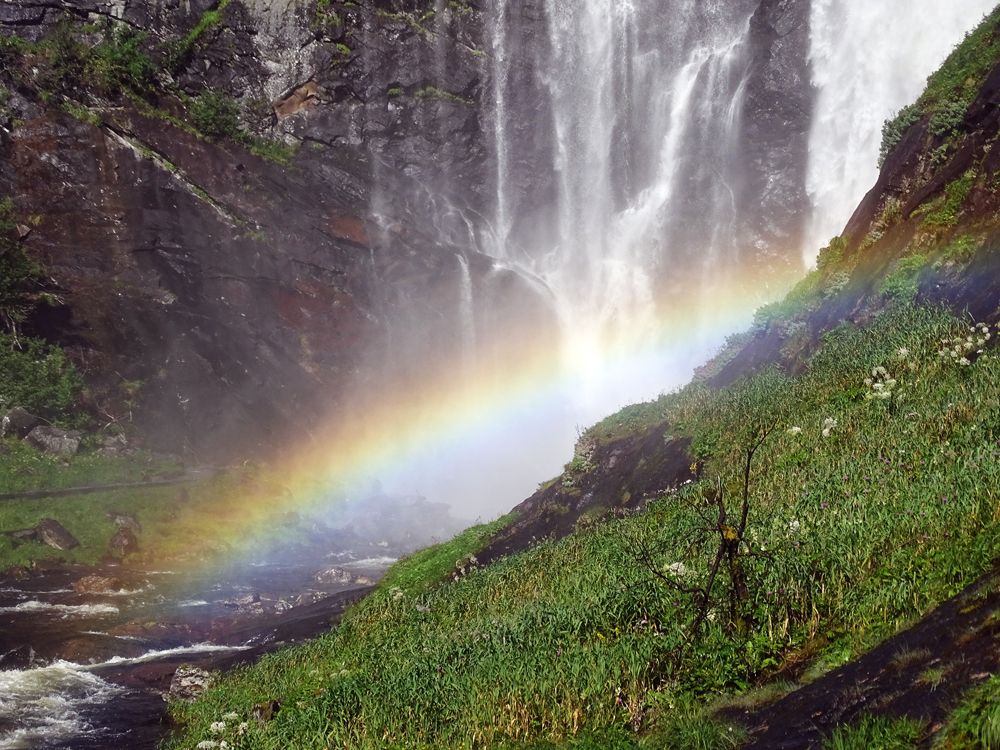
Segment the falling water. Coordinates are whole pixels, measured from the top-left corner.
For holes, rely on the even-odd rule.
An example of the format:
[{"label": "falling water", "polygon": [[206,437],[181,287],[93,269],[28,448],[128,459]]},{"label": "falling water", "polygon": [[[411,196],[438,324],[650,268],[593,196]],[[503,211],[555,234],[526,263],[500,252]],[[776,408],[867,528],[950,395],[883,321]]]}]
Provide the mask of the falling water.
[{"label": "falling water", "polygon": [[[511,121],[524,113],[511,112],[508,49],[500,20],[494,30],[495,123],[498,185],[496,256],[547,285],[562,326],[565,369],[576,374],[568,388],[582,410],[578,418],[585,422],[639,397],[650,397],[670,384],[665,362],[654,357],[645,373],[633,367],[623,383],[608,366],[663,342],[662,322],[674,292],[698,288],[708,298],[736,264],[736,199],[732,185],[739,181],[736,153],[748,60],[746,39],[755,3],[677,3],[667,14],[657,2],[602,0],[547,0],[545,7],[548,30],[547,67],[541,74],[551,119],[553,142],[551,165],[557,180],[547,222],[538,220],[538,207],[530,206],[535,224],[553,226],[553,232],[516,232],[524,213],[511,176],[518,160],[517,128]],[[499,0],[496,10],[502,20],[508,3]],[[706,327],[717,322],[707,317],[700,323]]]},{"label": "falling water", "polygon": [[996,5],[994,0],[954,0],[944,3],[927,0],[916,2],[872,2],[868,0],[812,0],[811,23],[811,56],[817,95],[811,136],[807,187],[814,211],[803,254],[810,263],[822,245],[843,228],[861,199],[878,177],[878,158],[882,123],[902,107],[916,101],[928,77],[969,30]]},{"label": "falling water", "polygon": [[461,273],[460,294],[460,306],[459,313],[461,332],[461,340],[463,363],[468,371],[474,362],[475,352],[475,325],[473,301],[473,289],[468,260],[462,255],[457,255]]}]

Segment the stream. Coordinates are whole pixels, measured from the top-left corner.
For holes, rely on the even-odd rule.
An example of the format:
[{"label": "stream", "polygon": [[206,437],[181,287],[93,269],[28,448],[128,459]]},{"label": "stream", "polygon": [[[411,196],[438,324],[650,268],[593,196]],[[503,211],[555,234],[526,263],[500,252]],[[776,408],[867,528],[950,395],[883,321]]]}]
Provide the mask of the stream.
[{"label": "stream", "polygon": [[[211,670],[226,668],[328,629],[348,605],[360,599],[402,551],[378,547],[334,552],[305,559],[286,559],[171,569],[92,568],[51,565],[27,577],[0,577],[0,750],[58,748],[154,748],[167,731],[164,694],[178,665],[185,663]],[[114,579],[125,585],[111,593],[79,593],[74,587],[81,579],[95,575]],[[336,568],[335,574],[317,577],[317,572]]]}]

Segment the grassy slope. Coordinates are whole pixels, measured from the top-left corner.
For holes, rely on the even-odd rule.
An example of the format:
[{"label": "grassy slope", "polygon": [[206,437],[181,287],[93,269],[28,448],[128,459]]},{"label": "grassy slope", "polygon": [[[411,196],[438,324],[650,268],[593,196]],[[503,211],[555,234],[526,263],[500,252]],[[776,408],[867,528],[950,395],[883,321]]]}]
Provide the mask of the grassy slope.
[{"label": "grassy slope", "polygon": [[[809,662],[805,680],[855,657],[957,592],[990,567],[1000,535],[1000,421],[1000,371],[995,314],[985,329],[967,318],[911,302],[928,272],[944,268],[957,280],[998,242],[992,175],[980,173],[927,196],[927,209],[907,218],[891,208],[873,219],[868,236],[833,244],[816,271],[784,302],[758,316],[756,333],[735,338],[724,367],[739,369],[741,356],[774,333],[780,342],[770,358],[796,377],[767,371],[716,392],[699,383],[608,419],[583,437],[604,442],[669,421],[671,433],[694,437],[693,456],[708,459],[704,481],[652,502],[645,513],[586,527],[457,578],[403,560],[389,576],[422,583],[393,591],[390,581],[354,610],[339,631],[229,675],[198,703],[173,709],[185,728],[172,747],[223,740],[244,748],[439,747],[563,743],[579,746],[733,747],[739,734],[700,711],[711,695],[745,691],[791,663]],[[970,78],[978,87],[997,61],[995,13],[930,82],[937,112],[949,88],[940,82],[962,79],[955,95],[967,104]],[[831,747],[912,747],[926,726],[871,718],[829,740]],[[704,610],[694,589],[704,589],[727,528],[717,513],[720,495],[731,531],[748,477],[748,520],[732,566],[722,565]],[[947,741],[952,748],[971,747],[985,714],[975,708],[989,696],[974,695],[958,711]],[[267,725],[246,721],[253,703],[274,698],[284,702],[279,716]],[[925,150],[959,151],[964,134],[928,135]],[[747,448],[766,435],[744,476]],[[914,191],[937,167],[922,162]],[[977,238],[955,254],[953,246],[972,231]],[[235,713],[223,730],[209,725]]]}]

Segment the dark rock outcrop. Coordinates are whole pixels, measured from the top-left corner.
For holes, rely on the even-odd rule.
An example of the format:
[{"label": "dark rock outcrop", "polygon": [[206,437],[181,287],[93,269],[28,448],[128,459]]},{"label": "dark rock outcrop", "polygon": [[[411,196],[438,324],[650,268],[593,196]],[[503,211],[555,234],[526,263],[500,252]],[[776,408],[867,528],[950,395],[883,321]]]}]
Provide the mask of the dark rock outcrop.
[{"label": "dark rock outcrop", "polygon": [[127,529],[135,533],[141,533],[142,529],[138,520],[133,514],[114,511],[109,511],[106,515],[119,529]]}]

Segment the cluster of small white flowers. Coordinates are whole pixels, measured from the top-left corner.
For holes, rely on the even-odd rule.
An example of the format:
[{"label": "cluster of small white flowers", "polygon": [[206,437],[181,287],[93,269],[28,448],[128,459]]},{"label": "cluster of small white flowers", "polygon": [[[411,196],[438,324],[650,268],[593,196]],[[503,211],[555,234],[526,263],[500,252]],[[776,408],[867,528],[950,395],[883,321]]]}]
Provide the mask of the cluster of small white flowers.
[{"label": "cluster of small white flowers", "polygon": [[958,336],[951,339],[941,339],[942,347],[938,352],[939,358],[945,361],[949,359],[961,366],[969,366],[971,362],[966,355],[976,349],[976,354],[981,354],[985,345],[992,337],[989,326],[984,323],[980,323],[970,327],[970,334],[964,337]]},{"label": "cluster of small white flowers", "polygon": [[234,721],[239,719],[239,715],[234,712],[230,712],[225,714],[221,717],[224,721]]},{"label": "cluster of small white flowers", "polygon": [[204,741],[200,742],[196,745],[197,750],[212,750],[216,748],[220,747],[219,743],[209,740]]},{"label": "cluster of small white flowers", "polygon": [[[887,400],[896,395],[897,398],[902,398],[902,390],[893,392],[897,385],[897,380],[891,376],[884,367],[879,366],[872,370],[872,376],[864,380],[864,384],[871,389],[865,396],[865,400]],[[908,355],[908,350],[900,349],[900,353],[906,352]]]},{"label": "cluster of small white flowers", "polygon": [[219,734],[225,732],[226,728],[226,722],[222,721],[214,722],[210,725],[210,730],[212,733]]},{"label": "cluster of small white flowers", "polygon": [[392,587],[389,592],[391,597],[394,601],[398,601],[405,597],[405,595],[403,591],[397,587]]},{"label": "cluster of small white flowers", "polygon": [[909,357],[909,353],[908,348],[902,347],[898,349],[897,355],[900,360],[905,360]]},{"label": "cluster of small white flowers", "polygon": [[792,426],[788,431],[789,434],[793,434],[794,435],[799,434],[802,432],[802,428],[797,426]]},{"label": "cluster of small white flowers", "polygon": [[686,575],[688,571],[685,565],[681,562],[676,562],[667,566],[667,572],[674,577],[682,577]]},{"label": "cluster of small white flowers", "polygon": [[801,525],[799,521],[793,517],[790,521],[788,525],[788,531],[790,535],[796,535],[800,533],[801,529]]},{"label": "cluster of small white flowers", "polygon": [[832,431],[837,425],[837,420],[833,418],[826,418],[823,423],[823,427],[822,434],[824,438],[830,438]]}]

